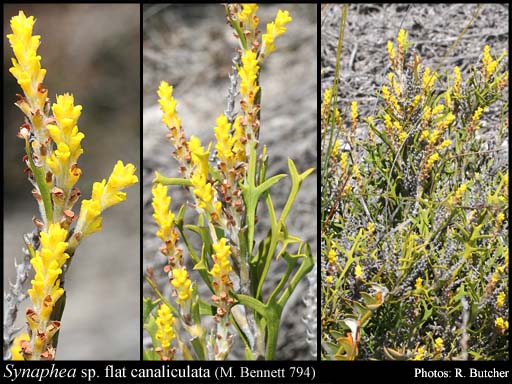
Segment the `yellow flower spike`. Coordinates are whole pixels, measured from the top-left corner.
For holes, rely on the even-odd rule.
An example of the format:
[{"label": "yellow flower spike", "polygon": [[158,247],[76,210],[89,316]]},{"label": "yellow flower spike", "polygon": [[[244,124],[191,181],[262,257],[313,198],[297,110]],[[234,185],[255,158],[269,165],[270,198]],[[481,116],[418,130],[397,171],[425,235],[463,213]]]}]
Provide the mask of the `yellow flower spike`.
[{"label": "yellow flower spike", "polygon": [[392,41],[388,41],[387,44],[387,48],[388,54],[390,61],[391,66],[395,65],[394,64],[394,61],[396,57],[396,54],[393,43]]},{"label": "yellow flower spike", "polygon": [[351,118],[353,123],[357,122],[358,116],[359,116],[358,111],[358,105],[357,101],[353,101],[351,104]]},{"label": "yellow flower spike", "polygon": [[506,295],[503,291],[498,294],[496,302],[496,308],[499,309],[504,306]]},{"label": "yellow flower spike", "polygon": [[463,183],[455,192],[455,194],[454,199],[458,201],[460,200],[468,188],[468,183]]},{"label": "yellow flower spike", "polygon": [[425,355],[426,351],[425,346],[424,348],[423,346],[418,348],[413,359],[412,360],[418,361],[423,360],[425,359]]},{"label": "yellow flower spike", "polygon": [[292,21],[292,19],[288,11],[279,10],[274,21],[267,24],[267,32],[262,35],[262,58],[266,57],[275,50],[275,38],[285,33],[287,29],[285,25]]},{"label": "yellow flower spike", "polygon": [[174,321],[175,320],[168,306],[163,303],[157,311],[157,316],[156,323],[158,328],[156,334],[156,338],[160,343],[165,352],[169,352],[168,351],[175,336],[173,325]]},{"label": "yellow flower spike", "polygon": [[371,222],[369,222],[367,226],[367,230],[370,235],[374,233],[376,228],[375,223]]},{"label": "yellow flower spike", "polygon": [[152,193],[153,197],[152,201],[152,205],[154,212],[153,217],[159,228],[156,235],[163,241],[166,242],[173,238],[174,223],[175,215],[169,210],[171,201],[171,197],[167,195],[168,191],[168,187],[161,184],[155,184],[152,189]]},{"label": "yellow flower spike", "polygon": [[35,20],[33,16],[26,17],[23,11],[19,11],[18,15],[11,18],[10,25],[13,33],[6,35],[9,41],[15,56],[12,60],[12,66],[9,70],[13,76],[17,79],[18,83],[23,90],[28,100],[32,107],[37,107],[42,110],[46,99],[46,91],[41,92],[39,96],[38,85],[43,83],[46,74],[46,70],[41,68],[41,57],[37,55],[37,50],[40,44],[40,35],[33,36],[32,33]]},{"label": "yellow flower spike", "polygon": [[491,76],[495,73],[497,67],[498,61],[499,60],[493,60],[493,59],[490,53],[490,49],[489,45],[485,45],[483,51],[483,58],[482,58],[484,78],[486,81],[489,80]]},{"label": "yellow flower spike", "polygon": [[454,77],[453,90],[455,94],[456,94],[460,93],[461,89],[462,78],[460,68],[457,66],[455,66],[454,69]]},{"label": "yellow flower spike", "polygon": [[337,260],[337,256],[335,251],[332,247],[328,253],[328,262],[332,264],[335,264]]},{"label": "yellow flower spike", "polygon": [[174,268],[172,271],[173,278],[170,284],[177,289],[178,293],[178,297],[176,301],[177,304],[181,305],[183,304],[192,297],[192,283],[189,278],[187,270],[184,268]]},{"label": "yellow flower spike", "polygon": [[415,289],[417,290],[421,290],[423,287],[423,279],[420,277],[418,277],[415,282]]},{"label": "yellow flower spike", "polygon": [[91,200],[82,200],[81,208],[75,232],[80,232],[84,237],[101,230],[102,219],[100,215],[104,210],[125,200],[127,195],[122,190],[138,182],[138,178],[134,174],[136,169],[134,165],[129,163],[125,166],[122,161],[118,161],[115,166],[107,182],[104,178],[101,182],[94,182]]},{"label": "yellow flower spike", "polygon": [[358,264],[355,268],[355,277],[359,279],[363,278],[363,272],[362,267]]},{"label": "yellow flower spike", "polygon": [[41,232],[40,238],[41,242],[41,250],[36,252],[34,257],[30,261],[35,271],[35,275],[32,281],[32,287],[27,290],[35,310],[41,321],[45,322],[49,320],[54,305],[64,292],[60,285],[58,278],[62,273],[62,267],[69,257],[66,251],[68,244],[65,240],[68,232],[57,223],[53,223],[49,225],[48,232]]},{"label": "yellow flower spike", "polygon": [[483,115],[484,109],[481,107],[479,107],[474,113],[472,117],[472,121],[476,123],[480,120],[482,113]]},{"label": "yellow flower spike", "polygon": [[259,20],[256,13],[259,8],[256,4],[242,4],[242,8],[238,16],[239,19],[243,24],[244,29],[249,30],[253,30],[258,26]]},{"label": "yellow flower spike", "polygon": [[432,116],[435,116],[443,112],[444,110],[444,105],[442,104],[438,104],[433,108],[431,112]]},{"label": "yellow flower spike", "polygon": [[229,287],[230,281],[229,274],[232,270],[231,262],[230,262],[229,258],[231,254],[230,246],[226,244],[227,242],[226,238],[221,238],[218,242],[213,244],[213,249],[215,253],[212,257],[214,262],[214,265],[209,273],[217,279],[214,283],[214,287],[216,292],[225,292]]},{"label": "yellow flower spike", "polygon": [[256,57],[256,53],[252,51],[245,51],[242,56],[241,60],[243,65],[239,67],[238,73],[241,79],[240,88],[240,93],[243,99],[248,100],[248,102],[251,106],[254,102],[256,95],[260,88],[256,83],[258,73],[260,68]]},{"label": "yellow flower spike", "polygon": [[497,226],[501,226],[501,225],[503,222],[505,218],[505,214],[502,212],[501,212],[497,215],[496,220]]},{"label": "yellow flower spike", "polygon": [[406,49],[407,39],[408,34],[404,29],[400,29],[397,39],[397,43],[399,51],[399,54],[402,55],[404,54]]},{"label": "yellow flower spike", "polygon": [[447,139],[446,139],[441,142],[442,143],[438,146],[438,150],[439,148],[440,150],[446,148],[451,144],[451,140]]},{"label": "yellow flower spike", "polygon": [[495,325],[496,329],[499,333],[503,334],[508,330],[509,326],[509,322],[501,317],[498,317],[495,321]]},{"label": "yellow flower spike", "polygon": [[436,352],[441,353],[444,347],[443,344],[443,339],[439,337],[434,340],[434,345]]},{"label": "yellow flower spike", "polygon": [[437,79],[437,73],[435,72],[431,74],[430,72],[430,68],[426,67],[424,71],[424,74],[422,80],[422,89],[424,92],[428,92],[433,88],[435,83]]},{"label": "yellow flower spike", "polygon": [[12,344],[11,349],[12,360],[17,361],[25,360],[24,359],[22,352],[22,344],[23,344],[30,341],[30,336],[26,333],[20,333],[14,340]]},{"label": "yellow flower spike", "polygon": [[344,175],[345,174],[347,173],[348,163],[348,152],[343,152],[341,155],[341,169]]},{"label": "yellow flower spike", "polygon": [[333,281],[334,280],[332,275],[328,275],[330,276],[327,276],[325,280],[327,284],[331,284]]},{"label": "yellow flower spike", "polygon": [[221,114],[216,120],[216,127],[214,127],[215,136],[217,141],[215,148],[217,151],[217,156],[219,160],[227,164],[228,168],[230,168],[234,165],[233,163],[234,155],[233,151],[233,147],[235,143],[235,138],[230,135],[231,125],[225,115]]},{"label": "yellow flower spike", "polygon": [[176,107],[177,103],[172,95],[173,91],[173,87],[171,86],[165,81],[161,81],[157,94],[158,94],[160,107],[163,114],[162,122],[176,135],[179,130],[181,130],[181,119],[177,115]]},{"label": "yellow flower spike", "polygon": [[435,152],[437,153],[432,154],[427,160],[426,164],[427,170],[430,170],[433,166],[440,158],[440,157],[439,153]]}]

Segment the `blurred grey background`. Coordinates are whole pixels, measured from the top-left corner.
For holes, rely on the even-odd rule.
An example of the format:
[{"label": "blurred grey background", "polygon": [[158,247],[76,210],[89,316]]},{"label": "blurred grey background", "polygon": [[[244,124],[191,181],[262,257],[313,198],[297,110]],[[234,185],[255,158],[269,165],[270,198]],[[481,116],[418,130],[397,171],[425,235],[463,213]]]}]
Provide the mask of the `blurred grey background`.
[{"label": "blurred grey background", "polygon": [[[157,251],[161,243],[155,234],[156,227],[151,216],[151,184],[155,169],[167,176],[177,175],[177,163],[171,156],[173,149],[166,139],[167,129],[162,122],[156,94],[161,79],[174,85],[174,95],[178,103],[177,107],[187,138],[193,135],[198,136],[205,145],[214,138],[213,129],[217,116],[225,110],[231,62],[238,43],[226,21],[224,8],[221,4],[200,5],[154,4],[143,6],[143,160],[144,166],[143,205],[143,256],[144,268],[152,266],[165,294],[169,297],[171,292],[162,268],[167,260]],[[259,9],[260,29],[266,32],[266,24],[274,20],[278,9],[289,10],[293,20],[287,27],[288,31],[276,40],[276,51],[263,63],[261,77],[262,101],[260,142],[268,146],[269,162],[268,176],[288,172],[287,159],[292,157],[300,173],[316,165],[317,123],[317,6],[313,4],[261,4]],[[311,284],[316,298],[316,275],[311,282],[303,280],[285,308],[279,336],[277,359],[312,359],[311,344],[306,343],[306,327],[302,318],[316,310],[316,305],[305,305],[303,299]],[[289,232],[309,241],[315,256],[317,248],[316,171],[304,182],[288,221]],[[278,213],[282,210],[291,184],[285,179],[270,190]],[[176,211],[189,197],[185,189],[171,188],[172,208]],[[281,259],[272,266],[267,288],[275,285],[284,268],[284,263]],[[266,210],[260,210],[259,239],[268,231]],[[144,284],[144,296],[154,296],[149,287]],[[230,358],[244,358],[239,349]],[[149,341],[147,333],[144,333],[146,347]],[[202,298],[207,299],[209,294],[205,291]],[[237,338],[234,344],[241,345],[241,341]]]},{"label": "blurred grey background", "polygon": [[[32,217],[37,211],[37,205],[31,195],[31,186],[23,174],[23,142],[14,135],[23,121],[23,115],[13,104],[20,89],[8,71],[12,53],[5,35],[11,32],[8,21],[21,10],[37,18],[34,33],[41,35],[42,43],[38,52],[42,57],[42,67],[48,69],[44,84],[49,91],[49,96],[54,103],[55,95],[70,91],[75,97],[75,103],[83,106],[82,115],[78,123],[79,129],[86,134],[82,144],[84,152],[78,163],[83,173],[78,183],[83,198],[90,198],[92,183],[108,177],[117,159],[135,164],[140,180],[140,6],[136,4],[10,4],[4,6],[4,74],[3,137],[5,142],[3,154],[4,166],[4,290],[13,277],[15,257],[21,260],[22,234],[33,230]],[[67,302],[62,321],[57,359],[103,359],[108,360],[139,359],[140,333],[140,255],[140,188],[138,184],[127,189],[128,200],[104,213],[103,230],[86,239],[78,249],[66,278]],[[24,307],[18,318],[20,326],[24,321]]]}]

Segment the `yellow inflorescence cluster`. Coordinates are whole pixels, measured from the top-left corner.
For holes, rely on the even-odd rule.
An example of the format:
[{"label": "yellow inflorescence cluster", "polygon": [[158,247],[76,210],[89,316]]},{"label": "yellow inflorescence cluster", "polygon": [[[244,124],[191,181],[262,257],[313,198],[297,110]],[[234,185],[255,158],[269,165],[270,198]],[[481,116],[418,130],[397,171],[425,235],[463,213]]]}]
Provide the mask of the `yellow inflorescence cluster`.
[{"label": "yellow inflorescence cluster", "polygon": [[26,17],[23,11],[20,11],[18,15],[13,17],[10,22],[13,33],[7,35],[15,56],[12,60],[12,66],[9,70],[12,75],[16,78],[26,97],[31,107],[35,109],[38,107],[41,111],[46,101],[47,92],[39,89],[39,85],[43,83],[47,71],[41,67],[41,56],[37,55],[37,50],[40,44],[40,35],[33,36],[32,32],[35,21],[34,16]]},{"label": "yellow inflorescence cluster", "polygon": [[254,105],[255,98],[260,88],[257,84],[257,80],[260,67],[259,68],[256,52],[250,50],[246,50],[243,54],[241,58],[242,64],[239,69],[238,73],[240,77],[241,81],[240,86],[240,94],[247,102],[246,108],[250,108]]},{"label": "yellow inflorescence cluster", "polygon": [[231,262],[230,262],[229,258],[231,254],[230,246],[227,244],[227,240],[225,238],[221,238],[217,243],[213,244],[213,248],[215,253],[213,256],[214,264],[210,272],[215,278],[214,286],[215,292],[224,292],[229,290],[230,284],[230,280],[229,275],[232,270]]},{"label": "yellow inflorescence cluster", "polygon": [[108,180],[103,179],[101,182],[95,182],[93,185],[91,199],[82,201],[80,213],[75,231],[80,233],[85,237],[102,229],[102,220],[101,213],[106,209],[110,207],[126,200],[126,193],[122,190],[138,182],[138,178],[134,175],[135,171],[135,166],[129,163],[125,166],[122,161],[118,161],[115,166]]},{"label": "yellow inflorescence cluster", "polygon": [[224,165],[227,170],[234,168],[237,162],[241,162],[245,160],[245,148],[241,142],[241,138],[245,135],[240,125],[240,118],[237,118],[234,123],[234,134],[230,135],[231,125],[225,115],[221,114],[216,120],[217,125],[214,127],[214,131],[217,142],[215,148],[217,151],[217,156]]},{"label": "yellow inflorescence cluster", "polygon": [[157,315],[156,322],[158,329],[156,333],[156,338],[160,343],[164,353],[168,352],[172,342],[175,337],[174,327],[173,329],[174,318],[168,306],[163,303],[158,310]]},{"label": "yellow inflorescence cluster", "polygon": [[152,189],[152,193],[153,197],[152,201],[152,205],[154,212],[153,217],[158,226],[157,236],[164,242],[164,246],[159,250],[171,259],[173,263],[178,263],[181,258],[181,250],[177,246],[179,235],[175,227],[175,215],[170,209],[171,197],[167,195],[168,191],[168,187],[161,184],[155,184]]},{"label": "yellow inflorescence cluster", "polygon": [[56,124],[48,124],[47,127],[51,137],[58,147],[46,161],[52,172],[56,178],[56,185],[64,189],[66,197],[70,190],[76,183],[81,174],[81,172],[76,163],[83,150],[80,144],[84,137],[83,133],[78,131],[77,122],[81,114],[82,106],[78,105],[74,106],[74,97],[70,94],[65,94],[57,97],[57,103],[53,104],[52,109],[55,119]]},{"label": "yellow inflorescence cluster", "polygon": [[175,268],[172,272],[173,278],[171,282],[172,286],[175,287],[178,293],[177,304],[182,305],[192,297],[192,284],[189,278],[187,270],[184,268]]},{"label": "yellow inflorescence cluster", "polygon": [[28,291],[35,309],[38,314],[39,319],[44,325],[48,320],[55,304],[65,291],[60,286],[59,276],[62,274],[62,267],[69,257],[66,251],[68,244],[66,241],[67,233],[65,229],[61,228],[59,224],[50,224],[48,232],[41,232],[41,251],[36,251],[35,256],[30,260],[35,272],[35,275],[32,281],[32,287]]},{"label": "yellow inflorescence cluster", "polygon": [[275,38],[285,33],[287,29],[285,25],[292,21],[292,19],[288,11],[278,10],[275,21],[271,22],[267,24],[267,32],[262,35],[262,54],[266,57],[275,50]]}]

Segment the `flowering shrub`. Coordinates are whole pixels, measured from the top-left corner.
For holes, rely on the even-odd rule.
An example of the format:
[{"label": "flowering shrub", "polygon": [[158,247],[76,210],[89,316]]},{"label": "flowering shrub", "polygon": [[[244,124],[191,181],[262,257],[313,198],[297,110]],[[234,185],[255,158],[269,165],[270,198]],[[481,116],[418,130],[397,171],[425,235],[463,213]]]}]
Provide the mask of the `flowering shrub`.
[{"label": "flowering shrub", "polygon": [[[226,6],[226,15],[240,45],[228,95],[228,109],[217,117],[214,129],[216,142],[203,145],[198,137],[187,138],[177,113],[177,103],[173,95],[173,87],[163,80],[158,90],[159,101],[163,115],[162,120],[169,130],[168,138],[175,150],[173,154],[178,163],[181,178],[167,178],[156,172],[152,194],[153,217],[158,226],[157,236],[163,241],[160,251],[169,260],[164,270],[173,289],[173,296],[170,300],[161,293],[153,277],[157,272],[149,271],[147,280],[159,299],[145,298],[143,312],[144,326],[152,338],[153,346],[145,351],[144,359],[172,359],[223,360],[229,357],[235,342],[243,342],[246,359],[274,359],[282,311],[297,285],[313,267],[314,261],[309,245],[286,230],[286,220],[302,182],[314,169],[299,174],[291,158],[288,162],[292,186],[285,205],[278,216],[269,190],[286,175],[266,176],[268,160],[266,149],[259,141],[261,92],[259,80],[260,69],[266,59],[276,50],[275,39],[286,32],[286,26],[292,19],[288,12],[279,10],[274,21],[267,24],[265,33],[261,34],[258,28],[257,4],[231,4]],[[194,224],[184,224],[186,204],[176,213],[170,211],[169,186],[181,186],[189,189],[191,202],[187,205],[195,209],[198,221]],[[255,227],[264,221],[262,217],[256,218],[257,205],[264,202],[267,206],[269,233],[259,244],[255,244]],[[267,277],[274,260],[284,258],[288,268],[274,287],[268,286]],[[187,268],[186,258],[190,259],[202,282],[195,281]],[[240,112],[233,111],[238,87],[240,96]],[[200,239],[200,246],[196,247],[190,235],[195,233]],[[201,297],[202,285],[211,292],[208,297]],[[211,319],[216,326],[210,328]]]},{"label": "flowering shrub", "polygon": [[[47,90],[42,86],[47,71],[41,67],[41,58],[37,53],[41,37],[32,33],[35,22],[34,16],[26,17],[22,10],[10,22],[12,33],[7,36],[14,53],[10,72],[16,79],[23,92],[18,98],[16,105],[25,115],[25,123],[21,125],[17,136],[24,140],[26,171],[29,180],[33,187],[32,194],[38,205],[40,218],[34,218],[35,230],[25,237],[26,246],[24,263],[16,265],[17,279],[7,296],[7,313],[4,325],[4,356],[19,360],[54,360],[62,315],[65,303],[64,277],[77,248],[84,238],[102,229],[102,211],[125,200],[127,195],[123,190],[138,181],[133,164],[125,165],[119,160],[108,179],[93,184],[91,198],[83,201],[78,215],[72,210],[81,196],[76,184],[82,173],[77,161],[83,153],[81,142],[85,136],[78,128],[77,123],[83,107],[75,104],[72,94],[57,95],[55,104],[51,105]],[[27,332],[16,336],[17,331],[13,326],[18,306],[28,295],[32,305],[26,312]],[[28,276],[30,263],[34,271],[34,277],[28,290],[24,293],[23,284]]]},{"label": "flowering shrub", "polygon": [[[495,160],[502,142],[507,139],[507,105],[504,101],[509,78],[504,53],[498,56],[486,45],[480,59],[464,79],[459,66],[447,73],[439,73],[423,65],[406,31],[401,29],[395,42],[388,41],[389,73],[379,92],[379,109],[375,116],[359,116],[357,102],[352,102],[348,127],[337,105],[337,87],[325,90],[322,103],[322,173],[329,176],[322,178],[322,314],[322,358],[339,360],[376,359],[412,360],[508,359],[508,166]],[[498,114],[501,124],[496,129],[497,146],[489,148],[481,131],[490,114]],[[356,138],[356,130],[363,123],[367,133],[362,139]]]}]

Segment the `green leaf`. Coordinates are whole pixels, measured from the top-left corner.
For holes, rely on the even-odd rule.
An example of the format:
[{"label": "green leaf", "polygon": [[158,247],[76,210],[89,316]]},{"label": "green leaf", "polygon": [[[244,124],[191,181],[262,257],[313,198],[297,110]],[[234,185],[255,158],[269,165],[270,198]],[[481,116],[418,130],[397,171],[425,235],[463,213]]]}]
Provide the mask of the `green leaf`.
[{"label": "green leaf", "polygon": [[158,183],[164,185],[180,186],[191,187],[193,186],[191,181],[189,180],[191,179],[179,178],[172,178],[166,177],[162,175],[158,172],[156,170],[155,175],[155,176],[153,180],[153,183]]},{"label": "green leaf", "polygon": [[156,338],[156,333],[158,329],[155,316],[151,315],[149,315],[146,322],[145,322],[143,327],[148,333],[151,337],[153,345],[158,345],[158,341]]},{"label": "green leaf", "polygon": [[142,319],[143,323],[145,323],[147,318],[156,306],[157,307],[160,302],[160,299],[154,300],[154,301],[150,298],[143,298],[143,315]]}]

